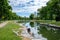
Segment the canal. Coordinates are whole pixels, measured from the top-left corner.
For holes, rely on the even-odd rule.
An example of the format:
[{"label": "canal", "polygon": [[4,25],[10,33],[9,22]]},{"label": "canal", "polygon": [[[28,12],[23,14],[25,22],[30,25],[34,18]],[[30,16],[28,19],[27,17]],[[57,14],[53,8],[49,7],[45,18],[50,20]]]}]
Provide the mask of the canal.
[{"label": "canal", "polygon": [[36,22],[24,22],[23,25],[24,23],[25,27],[30,28],[32,33],[33,33],[33,37],[37,39],[46,40],[60,40],[60,29],[55,28],[46,26],[40,25],[40,23]]}]

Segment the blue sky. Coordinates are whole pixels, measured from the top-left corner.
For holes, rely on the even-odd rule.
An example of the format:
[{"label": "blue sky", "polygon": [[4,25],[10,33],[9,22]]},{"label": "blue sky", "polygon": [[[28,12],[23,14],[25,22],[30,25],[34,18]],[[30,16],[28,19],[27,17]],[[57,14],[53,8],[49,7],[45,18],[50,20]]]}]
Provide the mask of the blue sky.
[{"label": "blue sky", "polygon": [[16,12],[17,15],[24,17],[24,16],[29,17],[30,14],[38,11],[37,10],[37,9],[43,7],[41,6],[46,6],[46,3],[50,0],[8,0],[11,2],[9,4],[12,6],[13,10],[11,11]]}]

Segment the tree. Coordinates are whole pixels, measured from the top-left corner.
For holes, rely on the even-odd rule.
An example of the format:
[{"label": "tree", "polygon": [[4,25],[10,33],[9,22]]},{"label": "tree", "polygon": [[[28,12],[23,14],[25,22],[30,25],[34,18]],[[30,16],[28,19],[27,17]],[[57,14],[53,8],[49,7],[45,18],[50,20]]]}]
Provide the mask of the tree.
[{"label": "tree", "polygon": [[51,1],[47,2],[47,6],[43,7],[40,9],[38,9],[38,11],[40,15],[40,19],[46,19],[53,20],[58,19],[56,18],[60,16],[60,0],[49,0]]},{"label": "tree", "polygon": [[18,19],[21,18],[17,15],[15,14],[17,13],[12,12],[12,8],[9,4],[8,0],[0,0],[0,20],[12,20],[15,19],[13,20]]},{"label": "tree", "polygon": [[31,20],[35,19],[34,18],[34,14],[31,14],[30,17]]},{"label": "tree", "polygon": [[6,14],[9,14],[9,11],[12,9],[10,5],[9,7],[8,0],[0,0],[0,19],[4,19],[1,17],[5,17],[4,18],[8,15]]}]

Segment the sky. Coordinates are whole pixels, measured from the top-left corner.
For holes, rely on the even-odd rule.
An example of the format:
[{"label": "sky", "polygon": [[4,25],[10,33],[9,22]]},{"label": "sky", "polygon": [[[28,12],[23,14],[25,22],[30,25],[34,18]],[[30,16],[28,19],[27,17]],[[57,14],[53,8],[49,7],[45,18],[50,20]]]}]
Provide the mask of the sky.
[{"label": "sky", "polygon": [[13,10],[11,11],[16,12],[17,15],[24,17],[24,16],[29,17],[30,14],[38,11],[37,10],[37,9],[43,7],[41,6],[46,6],[46,3],[50,0],[8,0],[11,2],[9,4],[11,5]]}]

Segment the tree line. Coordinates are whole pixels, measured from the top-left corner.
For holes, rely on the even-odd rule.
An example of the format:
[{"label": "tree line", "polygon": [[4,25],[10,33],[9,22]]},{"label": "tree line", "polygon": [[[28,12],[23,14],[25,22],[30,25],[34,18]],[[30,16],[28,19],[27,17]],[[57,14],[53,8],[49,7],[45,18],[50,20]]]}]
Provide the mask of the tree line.
[{"label": "tree line", "polygon": [[51,1],[47,2],[47,6],[43,7],[39,9],[38,8],[38,13],[37,14],[39,17],[39,19],[46,20],[53,20],[60,21],[60,0],[49,0]]},{"label": "tree line", "polygon": [[18,16],[16,13],[12,12],[12,8],[9,4],[9,0],[0,0],[0,20],[11,20],[22,19],[23,17]]}]

